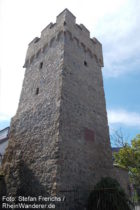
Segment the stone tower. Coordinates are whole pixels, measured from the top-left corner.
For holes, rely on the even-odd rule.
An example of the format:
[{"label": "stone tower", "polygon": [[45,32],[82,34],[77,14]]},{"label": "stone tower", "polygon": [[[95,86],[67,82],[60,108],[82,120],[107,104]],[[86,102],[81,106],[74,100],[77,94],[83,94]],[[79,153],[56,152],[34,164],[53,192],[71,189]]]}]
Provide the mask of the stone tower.
[{"label": "stone tower", "polygon": [[[5,172],[8,192],[14,195],[21,194],[35,195],[40,194],[46,195],[47,193],[56,194],[63,190],[79,188],[81,201],[89,188],[94,186],[97,181],[99,181],[102,176],[106,176],[110,174],[113,168],[106,109],[104,92],[101,68],[103,67],[102,44],[95,38],[90,39],[90,33],[84,25],[75,23],[75,16],[68,10],[66,9],[57,16],[56,23],[50,23],[41,33],[41,37],[33,39],[28,48],[24,67],[26,68],[24,80],[18,108],[17,112],[11,123],[10,136],[9,145],[3,163],[3,168]],[[67,202],[69,198],[66,198]]]}]

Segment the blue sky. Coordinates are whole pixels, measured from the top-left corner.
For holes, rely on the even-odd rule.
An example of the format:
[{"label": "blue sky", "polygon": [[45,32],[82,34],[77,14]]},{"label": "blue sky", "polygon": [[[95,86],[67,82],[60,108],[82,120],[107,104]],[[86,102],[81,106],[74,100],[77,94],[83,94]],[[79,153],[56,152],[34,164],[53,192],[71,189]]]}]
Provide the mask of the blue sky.
[{"label": "blue sky", "polygon": [[122,132],[130,138],[128,138],[129,142],[136,134],[140,133],[140,75],[140,39],[139,41],[140,33],[140,16],[139,12],[140,6],[140,1],[127,1],[120,9],[109,16],[105,17],[101,24],[97,25],[100,27],[98,34],[98,36],[101,41],[103,45],[104,57],[104,62],[105,66],[103,70],[105,92],[109,123],[110,127],[110,133],[114,133],[114,130],[118,130],[121,128]]},{"label": "blue sky", "polygon": [[77,23],[82,23],[91,31],[91,37],[95,37],[102,43],[103,47],[104,64],[103,73],[104,84],[108,117],[109,125],[111,135],[116,130],[121,128],[123,133],[129,137],[129,142],[136,134],[140,133],[140,90],[139,86],[140,82],[140,14],[140,0],[105,0],[89,0],[85,1],[63,0],[53,0],[49,2],[45,0],[26,0],[22,1],[16,0],[0,0],[0,47],[0,114],[0,129],[1,129],[8,125],[11,117],[15,115],[20,95],[24,73],[23,65],[28,44],[34,37],[39,36],[42,29],[51,22],[55,22],[55,18],[63,9],[68,8],[77,18]]}]

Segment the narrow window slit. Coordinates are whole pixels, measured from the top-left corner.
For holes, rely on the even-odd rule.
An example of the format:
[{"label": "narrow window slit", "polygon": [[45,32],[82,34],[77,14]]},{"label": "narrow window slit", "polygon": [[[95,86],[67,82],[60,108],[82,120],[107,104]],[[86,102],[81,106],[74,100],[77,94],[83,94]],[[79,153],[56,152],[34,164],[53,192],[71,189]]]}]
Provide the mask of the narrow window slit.
[{"label": "narrow window slit", "polygon": [[40,69],[42,69],[43,65],[43,62],[41,62],[39,68]]},{"label": "narrow window slit", "polygon": [[39,93],[39,88],[37,88],[36,91],[36,95],[40,94]]},{"label": "narrow window slit", "polygon": [[87,62],[85,61],[84,60],[84,65],[87,66]]}]

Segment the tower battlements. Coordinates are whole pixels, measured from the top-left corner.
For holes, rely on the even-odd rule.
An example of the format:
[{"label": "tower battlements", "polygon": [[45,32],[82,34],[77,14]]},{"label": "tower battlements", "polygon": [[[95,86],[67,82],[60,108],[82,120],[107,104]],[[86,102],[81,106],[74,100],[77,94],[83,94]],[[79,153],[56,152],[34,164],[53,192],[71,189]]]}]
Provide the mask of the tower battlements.
[{"label": "tower battlements", "polygon": [[35,62],[38,57],[47,52],[47,48],[51,48],[54,42],[56,42],[56,43],[60,41],[60,37],[64,37],[61,40],[65,41],[66,36],[69,36],[71,40],[76,42],[79,48],[80,48],[92,58],[94,58],[98,64],[98,65],[102,67],[103,65],[102,46],[99,41],[95,38],[90,38],[90,33],[88,29],[82,24],[78,25],[77,23],[76,25],[76,19],[74,15],[67,9],[66,9],[58,15],[56,19],[56,23],[51,23],[41,31],[41,38],[35,37],[29,44],[25,61],[24,67],[28,67],[34,62]]}]

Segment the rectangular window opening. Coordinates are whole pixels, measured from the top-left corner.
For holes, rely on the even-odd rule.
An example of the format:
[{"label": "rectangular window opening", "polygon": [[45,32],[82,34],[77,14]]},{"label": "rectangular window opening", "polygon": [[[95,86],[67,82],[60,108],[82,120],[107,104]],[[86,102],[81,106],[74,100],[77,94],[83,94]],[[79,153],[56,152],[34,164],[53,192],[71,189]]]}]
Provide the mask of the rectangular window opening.
[{"label": "rectangular window opening", "polygon": [[43,65],[43,62],[41,62],[39,68],[40,69],[42,69]]},{"label": "rectangular window opening", "polygon": [[39,93],[39,88],[37,88],[36,91],[36,95],[40,94]]},{"label": "rectangular window opening", "polygon": [[87,66],[87,62],[85,61],[84,60],[84,65]]}]

